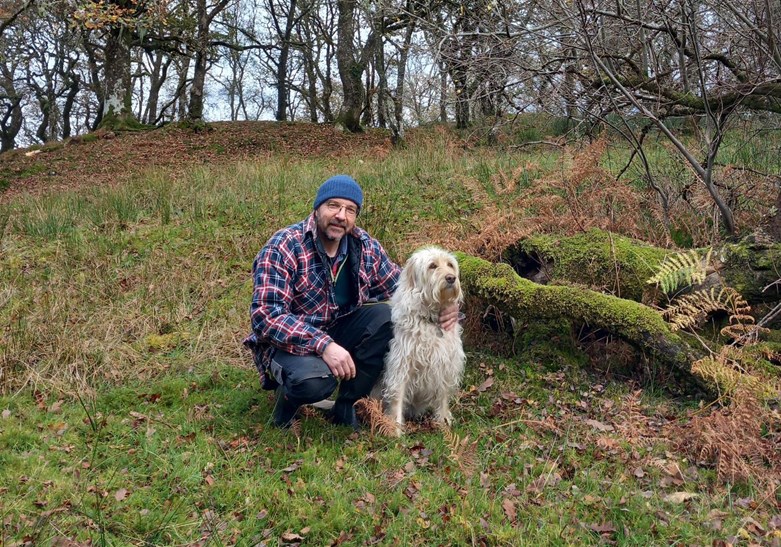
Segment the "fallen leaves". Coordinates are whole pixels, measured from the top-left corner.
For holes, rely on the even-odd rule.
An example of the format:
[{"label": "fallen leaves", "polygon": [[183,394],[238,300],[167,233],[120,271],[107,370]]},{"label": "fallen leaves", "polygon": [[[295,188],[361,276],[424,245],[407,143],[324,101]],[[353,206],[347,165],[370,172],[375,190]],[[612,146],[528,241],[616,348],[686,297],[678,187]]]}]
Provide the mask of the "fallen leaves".
[{"label": "fallen leaves", "polygon": [[125,500],[128,496],[129,493],[127,489],[123,488],[120,488],[115,492],[114,497],[116,501],[121,501]]},{"label": "fallen leaves", "polygon": [[680,504],[695,498],[699,497],[699,494],[688,492],[674,492],[663,497],[663,500],[667,502],[676,504]]},{"label": "fallen leaves", "polygon": [[602,432],[610,432],[615,430],[614,426],[604,423],[594,419],[584,419],[584,423]]}]

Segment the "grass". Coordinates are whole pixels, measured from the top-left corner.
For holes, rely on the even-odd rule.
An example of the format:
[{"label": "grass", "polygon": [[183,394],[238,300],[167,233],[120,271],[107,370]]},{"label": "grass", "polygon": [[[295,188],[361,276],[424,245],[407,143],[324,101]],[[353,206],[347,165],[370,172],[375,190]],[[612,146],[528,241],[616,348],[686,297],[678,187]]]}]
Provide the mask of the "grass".
[{"label": "grass", "polygon": [[[185,544],[201,539],[212,545],[274,543],[297,533],[309,544],[329,544],[341,537],[352,545],[379,542],[513,545],[595,543],[608,538],[625,544],[708,543],[725,535],[712,527],[714,511],[723,511],[722,530],[737,530],[754,509],[731,507],[730,492],[709,492],[707,474],[667,455],[664,445],[632,446],[614,432],[602,433],[585,424],[578,404],[614,401],[617,409],[629,394],[624,386],[612,386],[610,394],[596,395],[593,378],[570,370],[565,379],[530,366],[471,352],[466,394],[455,409],[458,438],[477,442],[472,468],[460,467],[452,444],[442,432],[425,428],[398,441],[358,434],[326,424],[317,414],[304,418],[299,436],[269,427],[271,397],[257,389],[253,371],[224,365],[110,388],[81,401],[38,392],[0,398],[0,408],[6,410],[0,423],[2,510],[6,539],[32,537],[35,544],[47,544],[64,534],[75,540],[114,545]],[[680,483],[663,486],[664,467],[676,464],[685,470]],[[700,496],[683,504],[665,501],[665,497],[680,489]],[[554,414],[559,431],[535,430],[534,423]],[[480,392],[488,368],[495,385]]]},{"label": "grass", "polygon": [[[0,544],[56,544],[64,537],[100,545],[390,544],[576,544],[612,541],[630,545],[710,543],[743,534],[760,538],[746,523],[750,517],[772,532],[767,506],[752,486],[720,487],[713,472],[679,456],[663,428],[684,419],[694,401],[680,400],[667,391],[647,389],[641,400],[645,423],[657,423],[659,435],[644,437],[627,429],[635,387],[613,376],[582,370],[583,357],[568,359],[566,352],[520,349],[516,357],[497,358],[478,344],[469,348],[467,376],[451,433],[422,425],[398,441],[332,427],[314,413],[302,421],[300,432],[283,432],[269,427],[272,398],[260,389],[241,339],[247,333],[251,259],[275,229],[304,218],[318,184],[333,173],[349,172],[362,182],[367,198],[359,220],[401,262],[420,243],[438,241],[460,249],[485,221],[485,212],[512,212],[515,200],[563,170],[561,152],[465,151],[436,133],[423,142],[384,157],[292,158],[281,155],[220,170],[197,166],[174,174],[164,171],[142,172],[127,186],[15,197],[0,213]],[[685,502],[667,497],[678,492],[698,494]]]}]

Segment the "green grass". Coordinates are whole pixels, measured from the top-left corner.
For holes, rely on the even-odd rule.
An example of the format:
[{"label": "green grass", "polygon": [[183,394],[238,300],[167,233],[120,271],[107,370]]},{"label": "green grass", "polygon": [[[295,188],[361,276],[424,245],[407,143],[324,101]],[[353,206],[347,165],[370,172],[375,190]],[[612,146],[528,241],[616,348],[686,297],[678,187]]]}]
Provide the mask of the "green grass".
[{"label": "green grass", "polygon": [[[711,492],[706,472],[688,470],[684,484],[660,486],[661,472],[652,462],[687,464],[668,455],[663,445],[640,448],[625,443],[617,433],[596,433],[583,423],[577,409],[581,401],[598,404],[614,400],[618,406],[629,390],[618,385],[598,397],[593,391],[593,378],[571,371],[563,380],[530,366],[471,352],[465,394],[455,409],[457,436],[477,442],[475,472],[461,468],[441,431],[423,429],[399,440],[373,437],[330,425],[315,413],[303,419],[300,437],[270,427],[271,396],[259,390],[251,367],[211,366],[208,371],[163,376],[152,382],[134,382],[107,388],[81,402],[52,393],[24,393],[0,398],[0,409],[7,410],[0,421],[0,505],[7,539],[33,537],[36,544],[47,544],[62,535],[81,541],[113,545],[188,544],[202,538],[215,545],[275,543],[286,534],[301,534],[309,544],[329,544],[342,535],[353,545],[373,542],[516,545],[599,543],[600,533],[623,544],[706,543],[737,531],[752,510],[730,508],[730,493]],[[553,411],[560,433],[537,431],[522,421],[542,420]],[[663,501],[667,495],[680,489],[700,496],[682,505]],[[714,510],[727,512],[721,532],[708,528]],[[473,388],[482,384],[488,367],[494,371],[495,384],[482,392]],[[595,440],[613,438],[616,449],[603,452]]]},{"label": "green grass", "polygon": [[[303,420],[300,436],[270,428],[271,397],[260,389],[241,339],[247,334],[251,262],[273,231],[308,215],[316,187],[333,173],[348,172],[362,182],[367,200],[358,220],[401,262],[430,226],[447,226],[465,237],[474,233],[489,205],[505,209],[544,179],[565,171],[559,151],[455,150],[442,138],[394,152],[386,158],[275,158],[218,169],[197,166],[177,173],[145,172],[121,188],[89,188],[37,197],[19,196],[0,210],[0,474],[0,543],[54,544],[60,536],[101,545],[250,545],[295,542],[298,533],[306,544],[594,544],[609,540],[631,545],[712,543],[738,534],[747,516],[768,525],[767,509],[735,500],[759,497],[757,492],[719,487],[711,470],[699,468],[677,455],[670,441],[633,444],[617,431],[599,432],[583,420],[592,419],[618,427],[631,387],[581,370],[587,361],[573,342],[550,347],[544,343],[552,329],[530,330],[515,341],[518,357],[503,360],[471,346],[464,391],[456,407],[455,441],[476,449],[471,467],[445,433],[423,427],[398,440],[351,434],[314,415]],[[665,424],[680,418],[689,404],[655,388],[643,398],[643,410]],[[676,490],[700,495],[682,504],[663,501]],[[683,469],[682,482],[670,483],[666,469],[673,464]],[[473,196],[473,187],[482,188],[487,198]]]}]

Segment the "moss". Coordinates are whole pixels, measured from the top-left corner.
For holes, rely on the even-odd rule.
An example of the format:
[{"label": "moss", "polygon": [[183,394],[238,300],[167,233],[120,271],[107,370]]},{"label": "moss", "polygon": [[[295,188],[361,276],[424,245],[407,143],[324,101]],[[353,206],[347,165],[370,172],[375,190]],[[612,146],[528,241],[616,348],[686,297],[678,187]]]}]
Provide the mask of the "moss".
[{"label": "moss", "polygon": [[777,299],[777,292],[763,290],[778,279],[778,273],[781,269],[781,244],[766,246],[757,245],[751,238],[747,238],[740,242],[723,246],[719,252],[719,259],[723,264],[720,274],[726,284],[735,289],[749,302],[759,302]]},{"label": "moss", "polygon": [[142,131],[154,129],[154,126],[141,123],[131,114],[116,114],[112,112],[104,117],[101,121],[99,128],[100,129],[115,131]]},{"label": "moss", "polygon": [[169,352],[183,343],[188,341],[190,337],[189,333],[177,331],[165,334],[153,334],[147,335],[144,339],[144,344],[147,350],[151,352]]},{"label": "moss", "polygon": [[640,301],[648,288],[647,281],[654,273],[658,266],[670,252],[626,237],[596,229],[592,229],[586,233],[565,237],[550,235],[536,235],[523,240],[506,252],[506,258],[513,264],[523,256],[531,256],[549,265],[545,270],[550,272],[551,282],[565,280],[584,284],[599,291],[606,292],[631,300]]},{"label": "moss", "polygon": [[584,366],[587,361],[587,356],[577,348],[572,333],[572,326],[570,321],[564,320],[541,320],[530,322],[521,330],[515,345],[519,350],[519,358],[524,361],[541,365],[545,370],[559,370],[571,365]]},{"label": "moss", "polygon": [[56,151],[61,149],[64,147],[64,143],[60,141],[54,142],[49,142],[44,145],[41,150],[43,153]]}]

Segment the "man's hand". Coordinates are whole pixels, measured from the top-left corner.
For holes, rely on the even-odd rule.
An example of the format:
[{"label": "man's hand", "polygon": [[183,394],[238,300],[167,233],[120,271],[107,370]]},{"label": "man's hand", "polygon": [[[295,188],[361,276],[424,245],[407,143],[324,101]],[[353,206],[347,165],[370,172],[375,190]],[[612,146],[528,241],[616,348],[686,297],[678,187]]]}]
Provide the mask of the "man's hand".
[{"label": "man's hand", "polygon": [[459,318],[459,306],[456,302],[452,304],[442,308],[439,315],[439,325],[443,330],[448,331],[454,329],[458,322]]},{"label": "man's hand", "polygon": [[349,380],[355,377],[356,373],[356,368],[352,358],[349,352],[337,343],[332,341],[326,347],[322,355],[323,359],[335,377],[340,380]]}]

